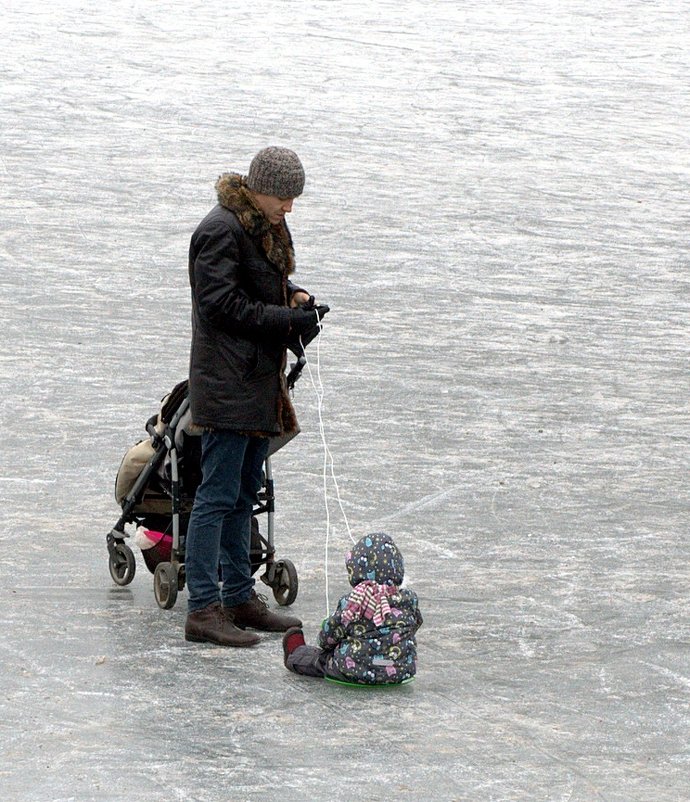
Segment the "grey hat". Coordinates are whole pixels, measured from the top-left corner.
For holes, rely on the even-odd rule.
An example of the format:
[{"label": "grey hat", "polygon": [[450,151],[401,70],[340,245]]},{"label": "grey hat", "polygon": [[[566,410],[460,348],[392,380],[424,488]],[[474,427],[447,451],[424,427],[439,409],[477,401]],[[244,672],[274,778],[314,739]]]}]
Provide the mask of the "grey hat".
[{"label": "grey hat", "polygon": [[283,198],[293,198],[302,194],[305,181],[305,175],[303,167],[296,153],[287,148],[272,146],[262,150],[252,159],[246,181],[246,185],[249,189],[258,193]]}]

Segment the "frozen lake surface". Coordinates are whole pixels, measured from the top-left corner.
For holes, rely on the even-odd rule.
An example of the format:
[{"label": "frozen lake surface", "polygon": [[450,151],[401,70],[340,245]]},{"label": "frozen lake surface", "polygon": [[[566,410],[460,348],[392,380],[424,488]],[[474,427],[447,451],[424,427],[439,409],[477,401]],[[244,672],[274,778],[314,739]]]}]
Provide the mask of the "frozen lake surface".
[{"label": "frozen lake surface", "polygon": [[[690,18],[683,2],[548,0],[369,2],[84,2],[18,3],[0,0],[0,280],[2,284],[2,494],[5,510],[0,567],[0,783],[2,802],[226,802],[393,799],[426,802],[688,802],[690,782],[690,629],[688,516],[688,233]],[[352,692],[290,675],[283,667],[280,637],[268,635],[255,650],[225,650],[184,643],[185,597],[170,612],[158,609],[142,559],[132,585],[119,589],[110,578],[104,537],[119,515],[111,492],[119,462],[164,394],[186,374],[190,317],[185,257],[191,232],[214,202],[213,184],[221,171],[246,171],[253,153],[271,143],[295,148],[305,164],[308,184],[291,217],[300,282],[331,306],[320,348],[324,425],[347,518],[355,534],[386,528],[398,541],[424,613],[417,682],[391,692]],[[297,565],[301,590],[294,607],[312,640],[326,610],[326,513],[316,395],[305,375],[295,390],[302,434],[275,457],[277,551]],[[347,587],[341,558],[350,540],[329,484],[328,586],[331,605]]]}]

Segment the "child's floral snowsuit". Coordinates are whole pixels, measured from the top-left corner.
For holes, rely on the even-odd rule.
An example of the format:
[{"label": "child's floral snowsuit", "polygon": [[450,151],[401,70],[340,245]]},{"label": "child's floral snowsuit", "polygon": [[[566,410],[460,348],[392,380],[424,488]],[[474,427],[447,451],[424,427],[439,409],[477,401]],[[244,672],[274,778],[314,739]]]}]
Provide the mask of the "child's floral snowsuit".
[{"label": "child's floral snowsuit", "polygon": [[413,676],[416,671],[416,630],[423,624],[416,593],[406,588],[399,587],[404,578],[404,565],[402,556],[389,534],[375,533],[361,538],[346,556],[346,564],[350,583],[354,589],[350,594],[341,598],[334,613],[323,622],[318,641],[319,647],[330,654],[326,664],[326,673],[335,676],[344,675],[349,681],[368,684],[383,684],[398,683]]}]

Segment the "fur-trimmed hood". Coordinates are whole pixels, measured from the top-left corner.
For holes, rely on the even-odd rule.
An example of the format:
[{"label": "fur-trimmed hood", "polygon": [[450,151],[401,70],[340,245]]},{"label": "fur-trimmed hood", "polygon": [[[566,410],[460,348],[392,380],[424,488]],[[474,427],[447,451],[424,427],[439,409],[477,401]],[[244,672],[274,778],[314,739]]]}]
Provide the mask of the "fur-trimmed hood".
[{"label": "fur-trimmed hood", "polygon": [[291,235],[284,221],[277,225],[272,225],[261,211],[254,203],[243,176],[235,173],[224,173],[218,179],[215,186],[219,203],[234,213],[247,234],[259,241],[267,258],[287,276],[295,271],[295,261]]}]

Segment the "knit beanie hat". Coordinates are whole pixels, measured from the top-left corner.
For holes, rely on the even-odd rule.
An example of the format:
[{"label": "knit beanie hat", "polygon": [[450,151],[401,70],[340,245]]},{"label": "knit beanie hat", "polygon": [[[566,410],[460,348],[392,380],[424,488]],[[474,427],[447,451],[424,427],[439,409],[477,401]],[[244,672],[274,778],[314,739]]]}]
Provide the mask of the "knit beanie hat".
[{"label": "knit beanie hat", "polygon": [[302,194],[305,181],[305,175],[303,167],[296,153],[287,148],[272,146],[261,150],[252,160],[246,182],[247,187],[252,191],[281,198],[294,198]]}]

